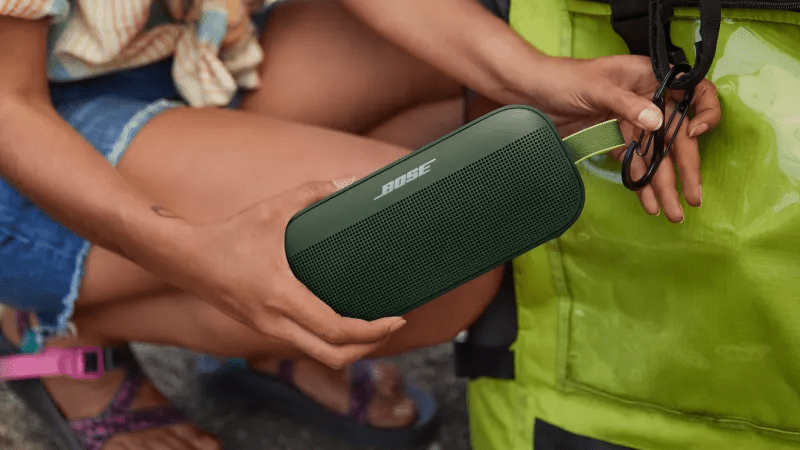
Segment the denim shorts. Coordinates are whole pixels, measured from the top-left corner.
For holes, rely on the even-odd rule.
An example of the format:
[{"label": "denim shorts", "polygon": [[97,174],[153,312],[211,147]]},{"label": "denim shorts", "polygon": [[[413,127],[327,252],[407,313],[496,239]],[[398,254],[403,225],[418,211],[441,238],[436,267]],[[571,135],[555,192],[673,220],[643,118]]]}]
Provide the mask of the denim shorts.
[{"label": "denim shorts", "polygon": [[[0,304],[33,313],[38,323],[38,340],[56,334],[64,334],[69,330],[71,317],[82,279],[84,260],[91,244],[52,219],[20,194],[0,177]],[[171,74],[172,58],[142,67],[82,81],[49,84],[52,101],[57,113],[113,165],[118,163],[132,140],[146,123],[161,112],[172,108],[186,106],[175,89]],[[261,32],[273,5],[252,18],[257,29]],[[229,107],[236,108],[243,94],[239,91]]]}]

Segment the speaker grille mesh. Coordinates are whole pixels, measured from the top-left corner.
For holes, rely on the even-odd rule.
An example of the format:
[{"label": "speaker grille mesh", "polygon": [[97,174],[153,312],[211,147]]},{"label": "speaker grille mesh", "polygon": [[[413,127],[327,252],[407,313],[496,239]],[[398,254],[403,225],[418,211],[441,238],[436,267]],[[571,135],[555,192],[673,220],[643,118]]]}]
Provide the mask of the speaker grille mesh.
[{"label": "speaker grille mesh", "polygon": [[466,280],[564,231],[582,208],[581,186],[571,165],[553,156],[564,152],[544,128],[527,135],[373,215],[291,257],[290,266],[299,280],[340,314],[369,320],[403,313]]}]

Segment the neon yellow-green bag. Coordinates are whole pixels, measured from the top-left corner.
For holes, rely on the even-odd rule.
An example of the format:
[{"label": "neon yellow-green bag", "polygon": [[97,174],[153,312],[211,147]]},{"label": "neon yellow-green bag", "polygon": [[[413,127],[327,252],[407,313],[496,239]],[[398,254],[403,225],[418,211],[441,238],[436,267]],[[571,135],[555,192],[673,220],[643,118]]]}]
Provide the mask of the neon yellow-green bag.
[{"label": "neon yellow-green bag", "polygon": [[[513,262],[519,313],[519,334],[515,346],[516,381],[481,379],[470,382],[468,392],[473,449],[529,449],[534,448],[534,424],[537,419],[583,436],[644,450],[679,449],[800,449],[800,12],[724,9],[715,62],[707,77],[717,85],[722,108],[722,123],[700,139],[704,203],[698,210],[684,204],[685,222],[679,225],[645,214],[634,195],[620,184],[620,163],[605,156],[585,162],[581,168],[586,188],[586,205],[580,220],[558,240],[524,255]],[[550,54],[586,58],[628,52],[624,41],[611,29],[609,5],[579,0],[511,0],[511,25],[536,47]],[[697,9],[676,8],[671,36],[692,62],[699,23]]]}]

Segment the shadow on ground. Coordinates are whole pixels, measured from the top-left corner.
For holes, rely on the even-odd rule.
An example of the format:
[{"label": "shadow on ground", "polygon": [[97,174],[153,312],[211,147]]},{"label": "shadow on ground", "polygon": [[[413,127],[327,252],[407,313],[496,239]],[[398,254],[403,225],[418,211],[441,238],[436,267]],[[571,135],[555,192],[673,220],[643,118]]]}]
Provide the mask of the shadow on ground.
[{"label": "shadow on ground", "polygon": [[[254,413],[231,409],[222,409],[201,396],[199,383],[194,366],[196,355],[179,349],[146,345],[135,345],[135,349],[145,369],[159,388],[201,426],[222,438],[228,450],[351,450],[353,446],[318,433],[313,429],[274,415],[266,411]],[[465,399],[465,380],[453,377],[452,344],[443,344],[438,346],[390,359],[399,365],[407,381],[433,393],[439,405],[442,425],[437,438],[427,446],[411,450],[469,450],[468,426]],[[55,450],[38,418],[31,413],[0,383],[0,450]]]}]

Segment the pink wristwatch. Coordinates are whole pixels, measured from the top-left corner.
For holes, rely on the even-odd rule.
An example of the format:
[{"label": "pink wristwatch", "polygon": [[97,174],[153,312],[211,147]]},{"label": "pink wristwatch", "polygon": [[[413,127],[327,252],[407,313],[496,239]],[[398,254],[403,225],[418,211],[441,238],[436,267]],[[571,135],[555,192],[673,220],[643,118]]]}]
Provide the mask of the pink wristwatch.
[{"label": "pink wristwatch", "polygon": [[0,380],[12,380],[29,379],[56,376],[66,376],[76,379],[83,379],[87,380],[96,379],[102,376],[105,370],[104,353],[103,348],[96,346],[83,346],[85,347],[61,348],[47,348],[38,353],[28,354],[17,354],[0,357]]}]

